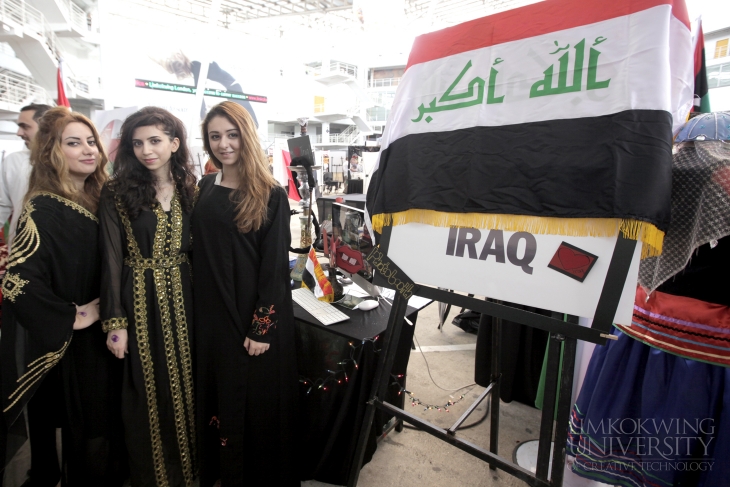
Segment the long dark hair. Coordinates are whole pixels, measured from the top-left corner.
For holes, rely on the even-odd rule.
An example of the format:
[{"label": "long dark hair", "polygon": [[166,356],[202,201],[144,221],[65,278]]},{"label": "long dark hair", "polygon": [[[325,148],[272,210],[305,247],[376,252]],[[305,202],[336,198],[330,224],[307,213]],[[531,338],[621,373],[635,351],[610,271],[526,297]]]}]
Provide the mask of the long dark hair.
[{"label": "long dark hair", "polygon": [[182,122],[168,111],[158,107],[145,107],[129,116],[122,125],[119,147],[115,160],[111,187],[119,197],[130,218],[135,220],[144,207],[150,208],[157,204],[155,184],[156,176],[141,163],[135,155],[132,141],[135,130],[140,127],[155,126],[164,132],[171,140],[178,137],[179,147],[171,156],[171,173],[182,208],[186,212],[192,211],[196,181],[186,139],[186,131]]},{"label": "long dark hair", "polygon": [[268,203],[271,192],[278,184],[269,171],[268,161],[260,144],[253,119],[246,109],[234,102],[225,101],[212,108],[205,118],[202,125],[202,135],[204,148],[217,168],[222,170],[222,165],[211,149],[208,131],[209,124],[212,119],[219,116],[228,119],[239,131],[241,143],[237,168],[239,187],[231,193],[231,199],[236,205],[236,216],[234,217],[238,230],[243,233],[258,230],[267,220]]},{"label": "long dark hair", "polygon": [[[97,131],[92,122],[84,116],[65,107],[56,107],[47,111],[39,120],[39,129],[31,145],[31,154],[30,158],[32,167],[29,183],[29,187],[25,200],[27,201],[39,192],[47,191],[77,203],[93,213],[96,213],[101,189],[107,178],[106,167],[108,160]],[[62,133],[69,124],[75,122],[82,123],[91,130],[99,152],[97,169],[86,178],[83,191],[77,190],[69,176],[69,169],[62,148]]]}]

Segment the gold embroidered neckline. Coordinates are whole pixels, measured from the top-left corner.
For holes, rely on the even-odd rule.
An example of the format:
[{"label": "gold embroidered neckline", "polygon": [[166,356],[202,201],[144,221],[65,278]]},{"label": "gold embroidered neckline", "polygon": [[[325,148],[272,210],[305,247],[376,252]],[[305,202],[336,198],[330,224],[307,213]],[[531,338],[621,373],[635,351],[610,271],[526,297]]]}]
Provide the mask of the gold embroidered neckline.
[{"label": "gold embroidered neckline", "polygon": [[68,199],[62,197],[54,193],[49,192],[45,191],[41,191],[34,194],[34,196],[41,195],[48,196],[57,200],[77,211],[83,215],[89,218],[98,223],[99,221],[97,217],[92,213],[82,206]]}]

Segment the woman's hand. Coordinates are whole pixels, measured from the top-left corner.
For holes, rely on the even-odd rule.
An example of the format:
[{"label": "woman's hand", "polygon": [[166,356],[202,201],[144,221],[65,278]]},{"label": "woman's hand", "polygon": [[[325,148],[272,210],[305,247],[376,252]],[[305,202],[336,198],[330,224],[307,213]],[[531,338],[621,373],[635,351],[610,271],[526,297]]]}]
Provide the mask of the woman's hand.
[{"label": "woman's hand", "polygon": [[262,354],[270,348],[268,343],[259,342],[252,340],[247,337],[244,342],[244,347],[248,352],[250,356],[256,356]]},{"label": "woman's hand", "polygon": [[76,319],[73,326],[73,330],[83,330],[99,320],[99,298],[96,299],[84,305],[80,306],[76,305],[77,310]]},{"label": "woman's hand", "polygon": [[128,334],[126,329],[119,329],[117,330],[112,330],[108,331],[106,345],[116,358],[123,359],[128,352]]}]

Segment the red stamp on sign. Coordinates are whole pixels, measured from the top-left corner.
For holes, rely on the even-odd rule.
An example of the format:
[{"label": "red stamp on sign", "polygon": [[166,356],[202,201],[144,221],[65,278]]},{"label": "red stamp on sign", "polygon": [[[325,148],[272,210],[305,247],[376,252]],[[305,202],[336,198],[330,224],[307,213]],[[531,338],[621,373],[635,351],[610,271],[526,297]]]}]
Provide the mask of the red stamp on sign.
[{"label": "red stamp on sign", "polygon": [[548,267],[576,280],[583,282],[598,258],[598,256],[578,248],[565,242],[562,242],[548,265]]}]

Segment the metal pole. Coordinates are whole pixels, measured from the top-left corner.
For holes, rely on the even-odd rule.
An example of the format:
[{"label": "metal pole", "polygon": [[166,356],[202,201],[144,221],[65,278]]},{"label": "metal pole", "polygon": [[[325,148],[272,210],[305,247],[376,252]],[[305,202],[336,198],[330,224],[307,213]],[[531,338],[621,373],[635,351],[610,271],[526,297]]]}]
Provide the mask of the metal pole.
[{"label": "metal pole", "polygon": [[[494,385],[491,392],[490,429],[490,452],[498,456],[499,423],[500,409],[500,404],[501,362],[501,335],[502,319],[492,316],[492,334],[491,381]],[[486,324],[486,320],[483,315],[480,321]],[[490,469],[495,470],[495,466],[490,464]],[[498,304],[502,304],[499,300],[494,302]]]},{"label": "metal pole", "polygon": [[389,316],[388,324],[384,336],[384,341],[378,361],[378,366],[374,377],[369,400],[367,404],[362,426],[359,435],[355,454],[351,465],[347,486],[355,487],[357,484],[368,438],[372,425],[376,408],[381,404],[389,383],[389,379],[395,358],[397,347],[407,308],[407,300],[397,292]]},{"label": "metal pole", "polygon": [[549,339],[547,366],[544,394],[543,407],[541,418],[538,452],[536,470],[536,475],[538,479],[547,480],[549,471],[550,452],[553,436],[553,427],[555,412],[556,391],[558,380],[558,372],[560,365],[560,345],[565,339],[563,335],[551,333]]}]

